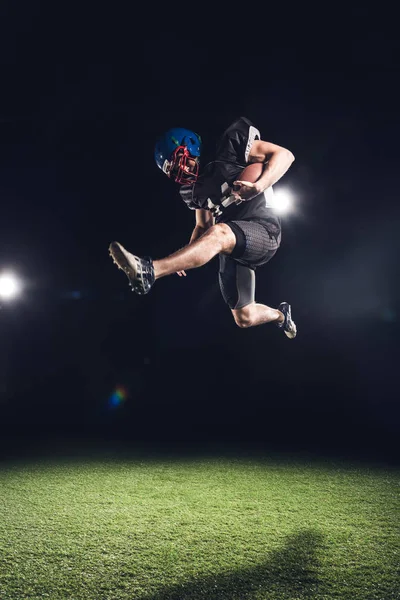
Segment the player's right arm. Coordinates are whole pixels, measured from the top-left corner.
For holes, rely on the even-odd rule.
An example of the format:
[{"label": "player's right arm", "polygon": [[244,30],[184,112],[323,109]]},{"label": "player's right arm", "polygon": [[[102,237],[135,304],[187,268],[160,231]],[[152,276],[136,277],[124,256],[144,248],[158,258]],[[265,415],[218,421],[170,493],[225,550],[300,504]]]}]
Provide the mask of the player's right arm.
[{"label": "player's right arm", "polygon": [[[210,227],[214,225],[214,218],[211,212],[207,210],[203,209],[195,209],[195,226],[191,235],[189,243],[192,243],[203,235]],[[185,270],[177,272],[179,276],[186,276]]]}]

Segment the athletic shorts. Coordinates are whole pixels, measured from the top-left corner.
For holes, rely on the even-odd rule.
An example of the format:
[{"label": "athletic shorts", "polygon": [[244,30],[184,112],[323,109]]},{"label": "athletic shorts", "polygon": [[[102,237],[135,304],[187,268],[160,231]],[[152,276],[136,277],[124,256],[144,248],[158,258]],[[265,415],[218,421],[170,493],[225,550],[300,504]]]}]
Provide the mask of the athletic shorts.
[{"label": "athletic shorts", "polygon": [[275,223],[238,220],[226,223],[236,236],[236,246],[230,255],[219,254],[220,263],[219,270],[219,282],[222,295],[225,301],[231,309],[239,309],[255,301],[255,272],[256,268],[267,263],[275,254],[280,245],[281,239],[281,229]]}]

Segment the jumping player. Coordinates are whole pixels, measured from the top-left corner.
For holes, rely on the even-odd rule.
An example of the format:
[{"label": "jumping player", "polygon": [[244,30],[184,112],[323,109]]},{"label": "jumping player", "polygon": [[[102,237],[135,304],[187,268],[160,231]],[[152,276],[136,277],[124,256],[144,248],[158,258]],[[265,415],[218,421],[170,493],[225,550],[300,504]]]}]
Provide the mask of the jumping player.
[{"label": "jumping player", "polygon": [[[281,243],[281,222],[272,205],[273,186],[286,172],[294,160],[293,154],[287,149],[262,139],[259,131],[246,117],[240,117],[231,124],[221,136],[211,160],[202,162],[204,154],[201,137],[194,132],[183,128],[174,128],[167,131],[157,140],[155,148],[155,160],[158,166],[168,177],[179,185],[180,196],[189,208],[195,211],[195,226],[188,245],[165,258],[154,260],[149,257],[139,257],[130,253],[118,242],[112,242],[109,247],[110,254],[117,266],[125,272],[133,291],[139,294],[147,294],[157,279],[175,273],[186,277],[186,270],[202,266],[211,260],[214,256],[219,255],[219,282],[222,295],[229,307],[237,325],[242,328],[273,322],[291,339],[297,335],[296,325],[291,318],[291,305],[283,301],[276,309],[255,302],[255,271],[261,266],[266,264],[275,254]],[[262,175],[254,183],[240,180],[240,174],[251,163],[263,163]]]}]

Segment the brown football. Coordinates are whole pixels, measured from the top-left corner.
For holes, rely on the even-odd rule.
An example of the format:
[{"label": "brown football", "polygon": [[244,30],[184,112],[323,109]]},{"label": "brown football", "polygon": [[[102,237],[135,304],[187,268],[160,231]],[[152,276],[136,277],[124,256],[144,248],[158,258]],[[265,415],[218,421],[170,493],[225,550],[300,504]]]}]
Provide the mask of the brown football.
[{"label": "brown football", "polygon": [[256,182],[258,180],[262,173],[264,165],[263,163],[257,163],[251,163],[246,166],[241,173],[237,178],[237,180],[242,181],[246,181],[252,183]]}]

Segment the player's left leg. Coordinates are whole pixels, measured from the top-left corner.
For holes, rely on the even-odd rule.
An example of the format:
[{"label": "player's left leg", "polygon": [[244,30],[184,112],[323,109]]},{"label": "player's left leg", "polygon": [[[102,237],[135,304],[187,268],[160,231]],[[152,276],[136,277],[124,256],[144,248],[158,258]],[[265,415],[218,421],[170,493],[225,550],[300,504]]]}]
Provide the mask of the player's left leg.
[{"label": "player's left leg", "polygon": [[283,302],[275,309],[262,304],[258,304],[254,302],[239,309],[231,309],[236,323],[240,328],[245,328],[271,322],[275,322],[278,327],[283,329],[286,336],[291,339],[295,338],[298,330],[291,316],[291,307],[288,303]]},{"label": "player's left leg", "polygon": [[228,256],[220,255],[220,264],[219,279],[221,291],[225,301],[230,308],[236,324],[241,328],[246,328],[273,322],[275,323],[277,327],[282,328],[285,334],[288,338],[292,339],[296,336],[297,332],[296,326],[291,316],[291,306],[285,302],[281,303],[276,309],[263,304],[255,303],[255,274],[254,269],[240,264],[234,259]]},{"label": "player's left leg", "polygon": [[277,309],[272,308],[266,305],[253,302],[239,309],[231,309],[236,324],[241,328],[246,328],[271,322],[284,323],[284,314]]},{"label": "player's left leg", "polygon": [[281,303],[276,309],[255,302],[255,269],[259,266],[266,264],[275,254],[280,244],[280,231],[268,230],[269,226],[255,222],[241,221],[236,221],[229,224],[236,236],[237,242],[230,256],[220,255],[220,264],[219,279],[221,291],[225,301],[230,308],[236,324],[242,328],[246,328],[272,322],[284,331],[287,337],[294,338],[297,332],[296,327],[291,317],[291,306],[285,302]]},{"label": "player's left leg", "polygon": [[220,255],[220,261],[219,278],[220,288],[225,301],[230,308],[235,321],[238,326],[244,328],[275,321],[279,323],[284,321],[284,315],[278,310],[255,302],[255,270],[239,263],[234,259],[225,255]]}]

